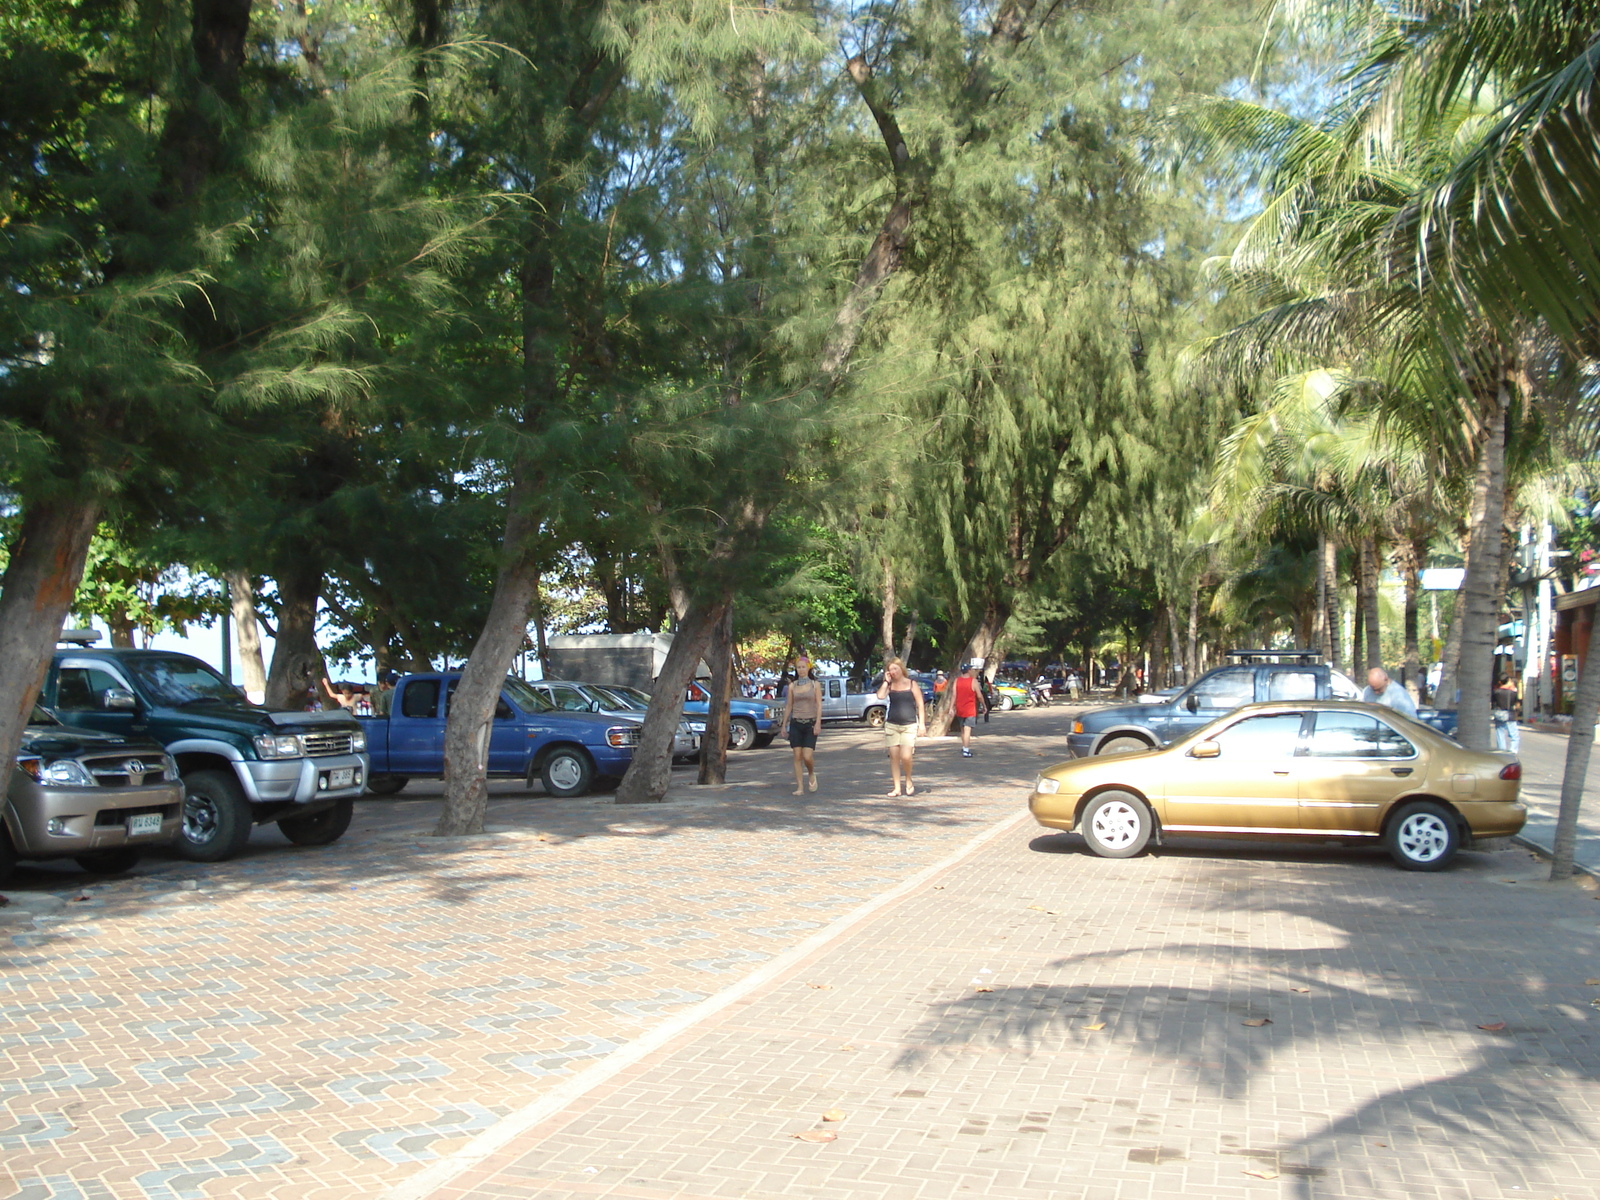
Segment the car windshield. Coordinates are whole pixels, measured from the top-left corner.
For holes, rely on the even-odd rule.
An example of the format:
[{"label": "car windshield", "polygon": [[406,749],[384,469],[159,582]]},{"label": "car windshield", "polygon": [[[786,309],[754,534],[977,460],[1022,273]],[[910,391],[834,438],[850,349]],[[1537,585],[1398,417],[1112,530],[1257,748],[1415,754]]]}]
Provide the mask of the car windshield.
[{"label": "car windshield", "polygon": [[591,686],[590,690],[609,707],[621,710],[644,712],[648,710],[650,697],[646,694],[633,688],[617,686]]},{"label": "car windshield", "polygon": [[144,656],[122,660],[124,665],[157,705],[174,707],[203,703],[216,703],[244,706],[250,704],[238,690],[209,665],[187,656]]},{"label": "car windshield", "polygon": [[523,712],[536,713],[544,713],[556,711],[555,706],[526,683],[515,677],[507,676],[503,689]]}]

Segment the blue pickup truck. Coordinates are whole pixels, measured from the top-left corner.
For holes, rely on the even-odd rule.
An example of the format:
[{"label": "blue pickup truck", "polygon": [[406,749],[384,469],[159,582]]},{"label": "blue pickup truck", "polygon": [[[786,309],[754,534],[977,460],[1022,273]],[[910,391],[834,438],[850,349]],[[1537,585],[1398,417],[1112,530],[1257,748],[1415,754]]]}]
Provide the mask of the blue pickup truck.
[{"label": "blue pickup truck", "polygon": [[[592,789],[598,779],[619,777],[627,770],[642,724],[594,713],[563,712],[520,679],[507,676],[493,721],[488,750],[488,775],[540,781],[549,794],[562,797],[583,795]],[[442,776],[445,727],[450,698],[461,677],[453,673],[420,673],[403,677],[395,686],[389,716],[359,717],[367,732],[366,745],[371,765],[368,790],[385,796],[399,792],[412,777]]]},{"label": "blue pickup truck", "polygon": [[[764,747],[771,744],[779,732],[778,719],[783,706],[735,697],[730,700],[730,722],[729,747],[735,750]],[[703,717],[709,714],[710,691],[699,681],[691,681],[686,690],[683,713]]]}]

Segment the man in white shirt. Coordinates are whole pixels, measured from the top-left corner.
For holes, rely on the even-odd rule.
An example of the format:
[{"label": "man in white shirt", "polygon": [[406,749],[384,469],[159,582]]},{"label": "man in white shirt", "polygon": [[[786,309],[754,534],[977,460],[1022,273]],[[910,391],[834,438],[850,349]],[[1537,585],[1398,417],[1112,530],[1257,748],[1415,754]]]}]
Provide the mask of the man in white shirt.
[{"label": "man in white shirt", "polygon": [[1405,688],[1391,680],[1384,669],[1376,667],[1368,672],[1368,686],[1363,692],[1361,699],[1365,702],[1385,705],[1412,719],[1418,718],[1416,704]]}]

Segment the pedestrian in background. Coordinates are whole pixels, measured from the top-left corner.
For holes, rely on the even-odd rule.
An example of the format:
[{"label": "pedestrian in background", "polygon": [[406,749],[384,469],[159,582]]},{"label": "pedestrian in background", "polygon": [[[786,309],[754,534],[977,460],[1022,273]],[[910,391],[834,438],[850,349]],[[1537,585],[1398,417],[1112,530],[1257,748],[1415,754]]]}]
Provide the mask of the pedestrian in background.
[{"label": "pedestrian in background", "polygon": [[1362,701],[1388,706],[1402,715],[1415,720],[1418,715],[1416,704],[1406,689],[1392,681],[1386,671],[1380,667],[1374,667],[1368,673],[1368,685],[1361,697]]},{"label": "pedestrian in background", "polygon": [[887,797],[916,794],[912,774],[916,737],[926,730],[924,700],[921,687],[908,677],[903,661],[897,657],[887,661],[883,680],[876,692],[877,696],[888,701],[884,728],[893,784]]},{"label": "pedestrian in background", "polygon": [[780,725],[786,731],[793,754],[793,764],[796,787],[793,795],[802,795],[808,790],[815,792],[818,786],[815,768],[815,754],[821,722],[821,686],[807,656],[802,655],[795,660],[795,678],[786,689],[785,703]]},{"label": "pedestrian in background", "polygon": [[963,758],[973,758],[971,740],[978,716],[987,712],[987,705],[981,694],[976,672],[979,665],[975,659],[964,664],[954,686],[954,713],[959,725]]}]

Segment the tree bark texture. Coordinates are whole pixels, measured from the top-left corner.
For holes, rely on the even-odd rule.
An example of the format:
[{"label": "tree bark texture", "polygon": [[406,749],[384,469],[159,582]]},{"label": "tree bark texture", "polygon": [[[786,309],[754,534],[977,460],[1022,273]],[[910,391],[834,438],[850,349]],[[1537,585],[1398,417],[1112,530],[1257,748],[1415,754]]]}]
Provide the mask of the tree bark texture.
[{"label": "tree bark texture", "polygon": [[1597,712],[1600,708],[1600,627],[1600,621],[1595,621],[1591,627],[1583,672],[1580,676],[1574,694],[1572,719],[1568,734],[1566,758],[1553,843],[1550,879],[1556,882],[1571,877],[1574,870],[1578,822],[1594,740]]},{"label": "tree bark texture", "polygon": [[1153,616],[1149,655],[1150,667],[1148,682],[1150,690],[1158,690],[1164,686],[1167,674],[1167,616],[1168,606],[1164,600],[1158,599]]},{"label": "tree bark texture", "polygon": [[539,524],[530,510],[536,507],[527,493],[533,488],[532,469],[519,463],[507,499],[507,513],[502,558],[487,619],[469,657],[450,702],[444,738],[444,794],[442,811],[435,832],[438,837],[482,833],[487,805],[487,753],[494,714],[510,664],[526,638],[528,615],[541,577],[533,545]]},{"label": "tree bark texture", "polygon": [[1324,537],[1322,541],[1322,572],[1327,606],[1324,621],[1327,633],[1328,661],[1334,667],[1343,667],[1342,622],[1339,598],[1338,545],[1333,539]]},{"label": "tree bark texture", "polygon": [[1362,601],[1361,618],[1364,624],[1364,638],[1366,650],[1366,660],[1363,666],[1367,668],[1383,667],[1379,602],[1380,559],[1375,539],[1371,537],[1362,538],[1359,551],[1359,566],[1362,584]]},{"label": "tree bark texture", "polygon": [[883,565],[884,575],[881,622],[881,638],[885,663],[894,655],[894,624],[898,606],[897,601],[896,580],[893,565],[885,561]]},{"label": "tree bark texture", "polygon": [[720,620],[714,625],[707,644],[706,661],[711,674],[708,686],[710,697],[705,732],[701,742],[698,780],[700,785],[725,783],[730,731],[730,702],[732,695],[733,620],[734,608],[730,598]]},{"label": "tree bark texture", "polygon": [[1502,378],[1486,425],[1473,484],[1465,574],[1462,587],[1463,614],[1457,681],[1459,689],[1457,740],[1470,749],[1493,750],[1491,718],[1494,658],[1498,635],[1502,575],[1506,421],[1510,403],[1510,381]]},{"label": "tree bark texture", "polygon": [[[1185,660],[1186,684],[1191,683],[1199,677],[1200,671],[1198,648],[1198,635],[1200,596],[1200,589],[1198,584],[1191,594],[1189,607],[1186,637]],[[1086,685],[1090,678],[1086,669],[1085,679]]]},{"label": "tree bark texture", "polygon": [[[541,665],[541,672],[548,661],[548,649],[544,606],[542,598],[542,573],[536,573],[531,601],[531,613],[534,631],[534,639],[535,653]],[[623,632],[614,628],[612,632]]]},{"label": "tree bark texture", "polygon": [[1367,660],[1365,611],[1366,607],[1365,577],[1361,567],[1361,555],[1358,549],[1354,575],[1354,605],[1352,625],[1352,651],[1351,656],[1352,674],[1360,674],[1365,666]]},{"label": "tree bark texture", "polygon": [[1425,535],[1403,539],[1395,547],[1394,560],[1404,588],[1404,609],[1403,624],[1404,660],[1401,675],[1402,682],[1420,704],[1426,701],[1426,683],[1421,663],[1419,627],[1420,607],[1420,570],[1427,547]]},{"label": "tree bark texture", "polygon": [[269,708],[290,711],[305,709],[314,694],[331,701],[322,694],[322,680],[325,674],[324,661],[316,642],[316,620],[323,578],[320,564],[303,561],[283,571],[276,581],[280,599],[274,652],[267,676],[265,703]]},{"label": "tree bark texture", "polygon": [[243,570],[226,573],[235,632],[236,654],[240,668],[244,690],[252,699],[263,700],[266,692],[266,675],[262,651],[261,632],[256,609],[254,580]]},{"label": "tree bark texture", "polygon": [[654,685],[650,703],[632,761],[615,796],[618,804],[661,802],[665,797],[670,781],[670,755],[672,736],[681,717],[683,695],[729,602],[726,594],[712,598],[693,600],[674,633],[674,639]]},{"label": "tree bark texture", "polygon": [[899,650],[898,656],[905,664],[909,662],[919,622],[918,613],[913,609],[908,615],[907,623]]},{"label": "tree bark texture", "polygon": [[100,515],[99,505],[90,499],[52,504],[34,501],[24,510],[0,587],[0,763],[13,764],[23,732],[44,681],[56,643],[83,576],[90,542]]}]

